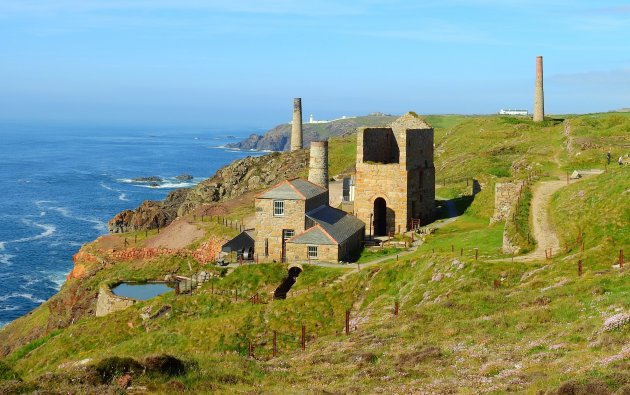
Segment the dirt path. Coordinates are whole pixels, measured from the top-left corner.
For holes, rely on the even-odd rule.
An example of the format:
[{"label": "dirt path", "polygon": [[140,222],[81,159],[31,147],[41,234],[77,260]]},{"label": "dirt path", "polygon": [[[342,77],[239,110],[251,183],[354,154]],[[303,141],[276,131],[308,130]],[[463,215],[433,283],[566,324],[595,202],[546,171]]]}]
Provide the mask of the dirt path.
[{"label": "dirt path", "polygon": [[549,215],[549,207],[552,195],[561,188],[567,185],[566,181],[545,181],[537,184],[534,189],[531,205],[533,228],[533,235],[537,243],[536,250],[531,253],[514,258],[514,261],[529,261],[543,259],[545,258],[545,251],[558,252],[560,247],[559,241]]},{"label": "dirt path", "polygon": [[[546,258],[546,251],[551,250],[553,256],[560,251],[560,244],[554,227],[549,214],[551,198],[554,193],[563,187],[567,186],[567,182],[563,180],[547,181],[538,183],[533,190],[533,195],[531,204],[531,208],[533,227],[533,236],[537,243],[536,250],[531,253],[513,258],[514,261],[527,262]],[[601,174],[602,170],[580,170],[580,174],[585,177]],[[570,180],[571,184],[578,182],[583,178],[575,180]],[[498,261],[507,261],[512,259],[503,259]]]},{"label": "dirt path", "polygon": [[184,219],[180,218],[174,221],[165,228],[161,229],[159,234],[150,238],[146,241],[144,246],[156,248],[160,247],[176,249],[183,248],[205,235],[204,231],[195,225],[188,222]]}]

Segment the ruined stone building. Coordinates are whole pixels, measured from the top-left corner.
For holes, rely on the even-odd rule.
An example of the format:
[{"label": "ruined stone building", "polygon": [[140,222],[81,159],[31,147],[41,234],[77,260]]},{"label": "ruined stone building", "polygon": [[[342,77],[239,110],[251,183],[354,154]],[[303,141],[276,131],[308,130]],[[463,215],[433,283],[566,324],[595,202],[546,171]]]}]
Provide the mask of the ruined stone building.
[{"label": "ruined stone building", "polygon": [[357,138],[357,150],[356,171],[354,183],[354,210],[358,218],[365,223],[369,235],[380,236],[407,231],[414,224],[425,224],[433,220],[435,205],[435,169],[433,159],[434,129],[414,113],[407,113],[393,122],[390,127],[378,128],[366,127],[358,129]]}]

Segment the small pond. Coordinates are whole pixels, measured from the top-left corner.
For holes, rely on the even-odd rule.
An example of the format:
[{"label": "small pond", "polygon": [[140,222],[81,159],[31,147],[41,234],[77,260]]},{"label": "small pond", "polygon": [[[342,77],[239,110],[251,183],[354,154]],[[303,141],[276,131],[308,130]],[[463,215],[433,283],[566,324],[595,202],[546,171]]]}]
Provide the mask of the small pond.
[{"label": "small pond", "polygon": [[173,290],[168,284],[164,283],[122,283],[111,289],[113,293],[118,296],[140,300],[146,300]]}]

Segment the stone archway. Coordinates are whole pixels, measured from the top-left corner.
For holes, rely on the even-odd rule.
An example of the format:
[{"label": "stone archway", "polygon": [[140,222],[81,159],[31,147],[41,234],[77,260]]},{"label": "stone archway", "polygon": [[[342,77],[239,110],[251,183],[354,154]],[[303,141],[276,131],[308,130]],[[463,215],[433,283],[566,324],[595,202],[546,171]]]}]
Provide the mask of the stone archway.
[{"label": "stone archway", "polygon": [[380,197],[374,200],[373,213],[374,236],[383,236],[387,235],[387,205],[385,199]]}]

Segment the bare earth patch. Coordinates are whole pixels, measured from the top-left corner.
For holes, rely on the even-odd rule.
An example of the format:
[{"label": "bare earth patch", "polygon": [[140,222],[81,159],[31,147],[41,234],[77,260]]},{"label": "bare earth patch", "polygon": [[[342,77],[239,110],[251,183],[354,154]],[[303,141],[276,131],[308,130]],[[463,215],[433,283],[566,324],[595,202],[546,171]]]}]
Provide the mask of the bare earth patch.
[{"label": "bare earth patch", "polygon": [[201,238],[205,235],[205,231],[181,218],[174,221],[165,228],[161,229],[159,234],[146,240],[144,246],[150,248],[165,248],[178,249],[183,248]]}]

